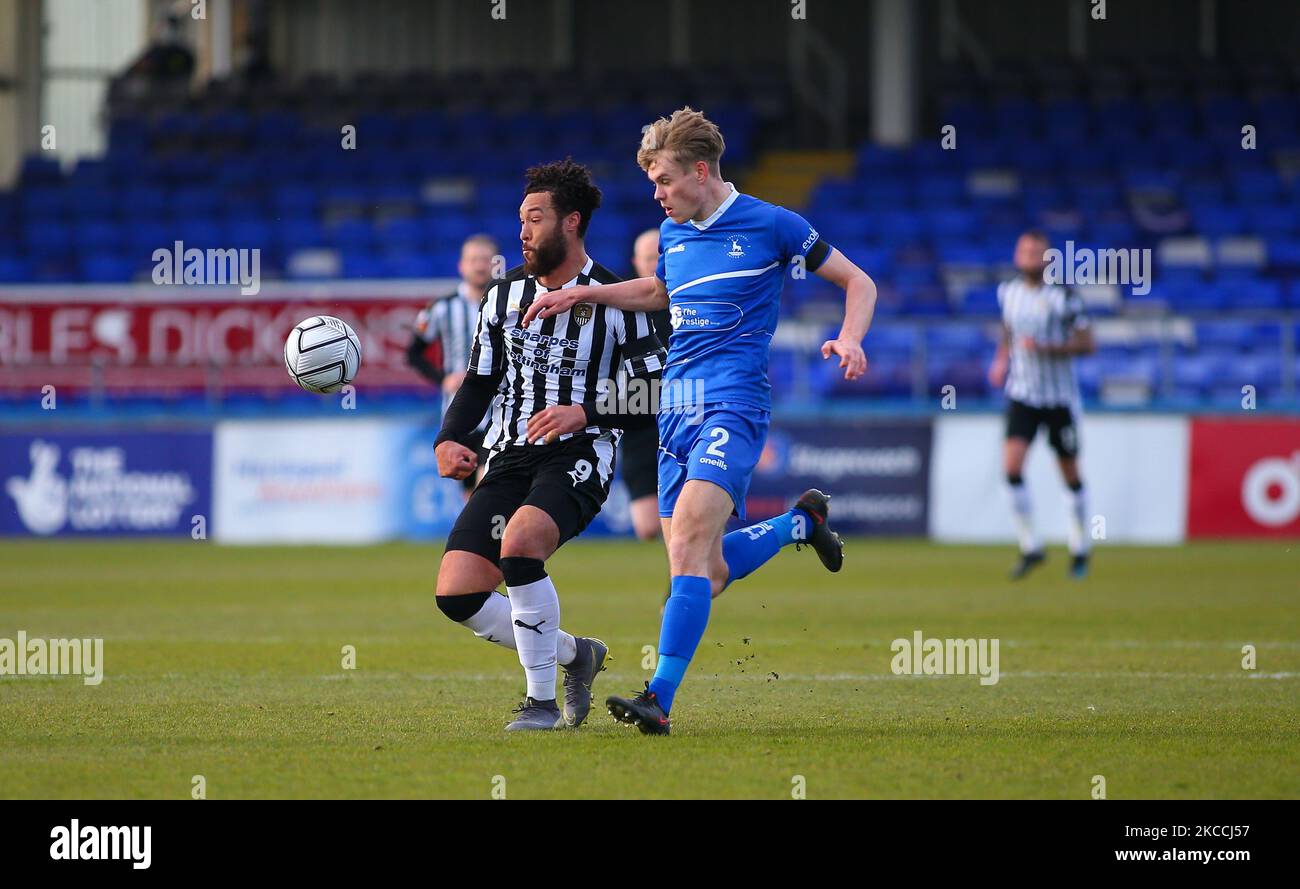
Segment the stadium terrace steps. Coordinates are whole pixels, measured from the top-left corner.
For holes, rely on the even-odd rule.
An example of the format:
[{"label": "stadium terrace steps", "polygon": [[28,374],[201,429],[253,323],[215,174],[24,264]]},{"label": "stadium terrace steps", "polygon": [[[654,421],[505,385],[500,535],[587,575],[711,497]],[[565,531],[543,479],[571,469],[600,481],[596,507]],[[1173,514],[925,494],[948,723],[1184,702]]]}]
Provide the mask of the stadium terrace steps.
[{"label": "stadium terrace steps", "polygon": [[855,159],[852,151],[775,151],[764,153],[755,168],[745,178],[740,190],[775,204],[793,207],[806,207],[814,188],[826,178],[848,178],[854,173]]}]

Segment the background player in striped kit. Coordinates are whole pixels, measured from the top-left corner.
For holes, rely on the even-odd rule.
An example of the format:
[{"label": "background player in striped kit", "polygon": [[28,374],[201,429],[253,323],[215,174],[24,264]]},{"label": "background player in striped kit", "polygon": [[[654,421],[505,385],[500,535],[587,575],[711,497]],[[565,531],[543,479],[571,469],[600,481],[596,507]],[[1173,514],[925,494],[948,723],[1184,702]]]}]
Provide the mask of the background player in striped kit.
[{"label": "background player in striped kit", "polygon": [[1073,363],[1074,357],[1094,351],[1094,340],[1079,297],[1062,286],[1043,281],[1049,239],[1042,231],[1033,230],[1022,233],[1015,246],[1014,261],[1019,276],[998,286],[998,297],[1003,319],[1003,335],[988,376],[993,387],[1005,386],[1008,402],[1003,461],[1021,555],[1010,576],[1016,580],[1045,560],[1045,554],[1033,530],[1030,498],[1022,476],[1026,453],[1040,425],[1045,425],[1067,489],[1068,541],[1071,554],[1070,575],[1086,577],[1089,553],[1084,485],[1078,468],[1080,399]]},{"label": "background player in striped kit", "polygon": [[[407,356],[409,364],[423,376],[441,388],[444,415],[463,381],[476,331],[480,304],[492,276],[493,261],[500,251],[496,241],[487,234],[475,234],[463,241],[458,267],[461,281],[456,290],[435,299],[418,314]],[[486,450],[481,445],[488,421],[486,417],[468,438],[467,445],[475,449],[481,462],[486,460]],[[475,474],[469,474],[463,481],[467,497],[475,483]]]},{"label": "background player in striped kit", "polygon": [[[628,488],[632,520],[636,536],[642,540],[655,540],[661,533],[657,497],[658,429],[654,425],[629,431],[624,436],[621,446],[622,475]],[[637,277],[649,277],[654,275],[658,260],[659,229],[647,229],[636,238],[633,249],[633,266]],[[647,312],[660,342],[667,349],[671,332],[670,313],[666,310]]]},{"label": "background player in striped kit", "polygon": [[[463,478],[477,468],[477,456],[463,440],[491,404],[487,437],[488,469],[453,528],[438,573],[437,604],[446,615],[489,641],[516,650],[527,677],[527,694],[508,730],[545,730],[580,725],[589,712],[591,684],[603,665],[608,649],[598,639],[575,637],[560,630],[559,598],[543,562],[564,542],[578,535],[599,511],[608,495],[620,431],[633,423],[653,424],[653,412],[630,418],[603,412],[601,402],[620,367],[631,376],[649,380],[661,372],[664,353],[645,314],[581,302],[561,314],[525,325],[524,314],[534,298],[553,289],[611,284],[619,279],[585,254],[584,236],[601,196],[585,167],[566,161],[529,169],[520,214],[524,264],[487,288],[465,380],[446,414],[437,442],[439,473],[446,477]],[[556,663],[565,667],[563,716],[556,703]],[[509,599],[494,590],[505,579]]]}]

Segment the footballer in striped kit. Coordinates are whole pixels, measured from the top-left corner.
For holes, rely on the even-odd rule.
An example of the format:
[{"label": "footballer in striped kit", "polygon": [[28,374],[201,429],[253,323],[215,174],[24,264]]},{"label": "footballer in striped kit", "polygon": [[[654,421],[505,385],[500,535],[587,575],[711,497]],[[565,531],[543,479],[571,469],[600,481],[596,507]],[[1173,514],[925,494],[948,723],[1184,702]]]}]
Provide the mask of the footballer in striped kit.
[{"label": "footballer in striped kit", "polygon": [[1045,426],[1066,487],[1068,542],[1071,555],[1069,574],[1077,579],[1086,576],[1089,559],[1085,490],[1078,466],[1080,398],[1074,367],[1074,357],[1094,351],[1094,338],[1079,297],[1064,287],[1044,280],[1049,240],[1043,231],[1025,231],[1016,242],[1014,261],[1019,276],[998,286],[998,299],[1002,314],[1003,334],[988,378],[994,387],[1004,386],[1008,402],[1003,464],[1021,554],[1011,573],[1012,580],[1021,578],[1045,560],[1045,554],[1033,529],[1030,497],[1022,476],[1026,453],[1040,426]]},{"label": "footballer in striped kit", "polygon": [[[603,667],[609,649],[599,639],[573,636],[560,629],[559,597],[544,563],[562,544],[581,533],[602,508],[613,480],[616,447],[624,429],[654,425],[655,414],[615,415],[602,410],[620,368],[631,378],[655,380],[663,368],[664,352],[645,313],[582,302],[548,318],[525,323],[525,313],[534,299],[554,289],[607,286],[619,279],[585,253],[584,236],[601,196],[586,168],[569,160],[528,169],[520,214],[520,234],[524,263],[490,286],[484,296],[465,378],[445,414],[436,449],[440,475],[461,480],[478,468],[478,458],[467,438],[487,413],[487,470],[453,527],[438,574],[437,603],[441,611],[485,640],[516,651],[527,680],[527,693],[507,731],[530,731],[579,726],[589,714],[592,682]],[[563,712],[556,701],[556,664],[565,670]],[[509,597],[495,591],[504,580]]]}]

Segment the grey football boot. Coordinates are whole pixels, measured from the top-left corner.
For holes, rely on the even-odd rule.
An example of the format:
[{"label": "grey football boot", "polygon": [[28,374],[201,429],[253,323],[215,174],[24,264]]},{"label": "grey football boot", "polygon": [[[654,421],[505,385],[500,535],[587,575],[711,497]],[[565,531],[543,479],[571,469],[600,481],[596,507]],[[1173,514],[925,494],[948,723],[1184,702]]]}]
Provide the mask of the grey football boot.
[{"label": "grey football boot", "polygon": [[539,702],[527,696],[513,711],[518,716],[504,728],[508,731],[543,731],[561,729],[564,723],[564,718],[554,700]]},{"label": "grey football boot", "polygon": [[562,666],[563,671],[564,704],[563,715],[565,724],[573,729],[579,726],[586,720],[590,710],[592,697],[591,689],[597,674],[604,670],[608,652],[608,646],[596,638],[575,637],[577,655],[572,663]]}]

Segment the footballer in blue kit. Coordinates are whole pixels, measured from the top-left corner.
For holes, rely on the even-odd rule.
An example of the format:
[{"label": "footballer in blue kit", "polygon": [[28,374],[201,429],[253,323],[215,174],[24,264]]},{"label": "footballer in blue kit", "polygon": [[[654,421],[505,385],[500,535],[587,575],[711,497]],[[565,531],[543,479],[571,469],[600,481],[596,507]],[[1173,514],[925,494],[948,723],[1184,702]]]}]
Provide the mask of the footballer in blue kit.
[{"label": "footballer in blue kit", "polygon": [[798,257],[812,273],[827,259],[830,248],[800,215],[741,193],[728,183],[729,194],[707,219],[677,222],[670,218],[661,225],[657,278],[666,283],[675,344],[664,371],[660,404],[659,501],[661,517],[671,517],[686,479],[711,480],[731,496],[736,516],[745,519],[744,503],[753,470],[761,454],[769,421],[771,400],[767,369],[770,340],[776,328],[781,291],[790,262]]},{"label": "footballer in blue kit", "polygon": [[876,288],[869,276],[828,243],[799,214],[739,192],[720,175],[723,135],[703,114],[686,107],[644,128],[637,160],[655,187],[654,196],[664,210],[656,275],[593,288],[572,287],[547,293],[532,302],[524,323],[562,313],[578,302],[595,302],[633,311],[670,310],[672,329],[658,406],[659,449],[659,508],[672,579],[662,621],[655,674],[644,690],[630,697],[610,696],[606,702],[611,715],[649,734],[668,734],[674,698],[707,626],[712,598],[771,559],[786,544],[809,545],[831,572],[841,569],[843,544],[828,525],[828,496],[813,488],[803,493],[790,511],[725,534],[726,521],[734,514],[745,521],[745,498],[768,432],[771,402],[767,373],[769,344],[776,327],[785,275],[798,266],[845,290],[845,317],[837,337],[821,345],[822,358],[837,357],[847,380],[859,379],[867,370],[861,345],[875,308]]}]

